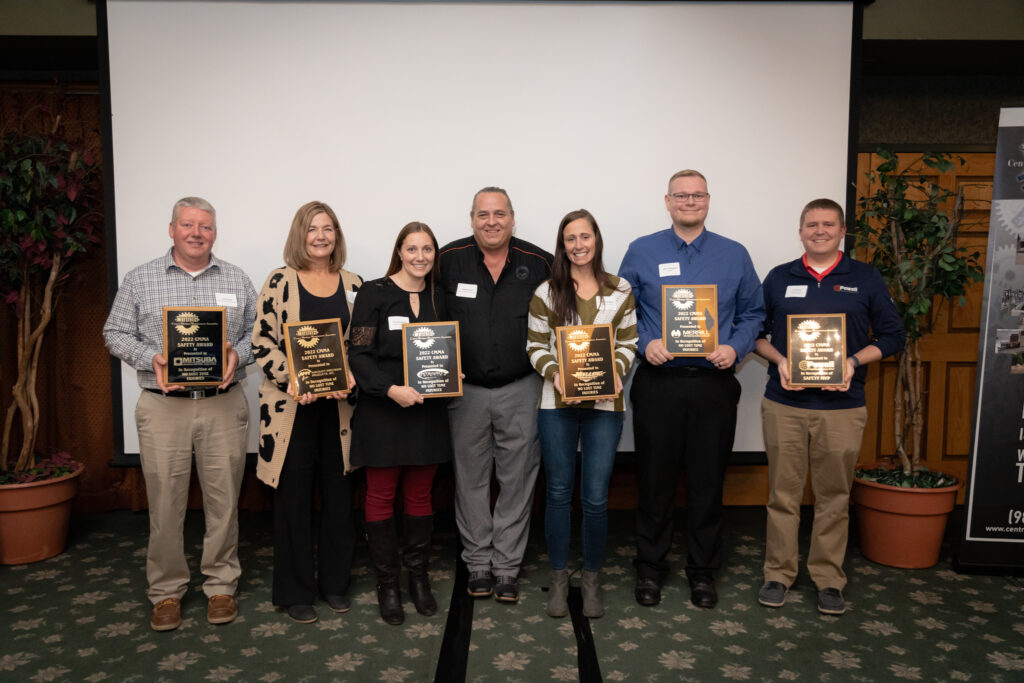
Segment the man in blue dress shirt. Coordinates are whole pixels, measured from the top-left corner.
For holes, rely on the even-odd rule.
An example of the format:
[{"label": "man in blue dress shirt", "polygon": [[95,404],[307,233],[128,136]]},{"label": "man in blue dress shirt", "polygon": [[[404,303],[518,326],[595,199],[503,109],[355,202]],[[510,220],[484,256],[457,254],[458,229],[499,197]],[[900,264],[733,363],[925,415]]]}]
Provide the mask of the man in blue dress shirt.
[{"label": "man in blue dress shirt", "polygon": [[[721,564],[722,489],[726,467],[732,451],[740,386],[734,374],[736,365],[752,350],[764,316],[762,289],[747,250],[739,243],[705,229],[710,201],[706,178],[696,170],[682,170],[671,176],[664,202],[672,220],[671,227],[631,242],[618,273],[633,286],[638,322],[640,360],[631,390],[638,484],[636,581],[635,598],[640,605],[655,606],[661,601],[661,586],[669,570],[667,559],[673,531],[674,497],[679,468],[685,470],[688,514],[687,571],[693,604],[710,609],[718,603],[713,573]],[[706,357],[674,357],[662,342],[662,284],[717,285],[718,347]]]}]

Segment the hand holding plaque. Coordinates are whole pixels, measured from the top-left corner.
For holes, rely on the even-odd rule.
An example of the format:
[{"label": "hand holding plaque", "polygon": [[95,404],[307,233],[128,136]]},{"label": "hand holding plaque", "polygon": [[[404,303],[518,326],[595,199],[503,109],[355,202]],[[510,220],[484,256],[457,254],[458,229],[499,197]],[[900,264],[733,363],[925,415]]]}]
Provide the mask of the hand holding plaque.
[{"label": "hand holding plaque", "polygon": [[459,325],[457,321],[409,323],[402,324],[402,336],[404,383],[418,391],[423,398],[462,396],[461,362],[459,336]]},{"label": "hand holding plaque", "polygon": [[675,356],[705,357],[718,348],[718,328],[717,285],[662,285],[662,340],[667,351]]},{"label": "hand holding plaque", "polygon": [[611,324],[563,326],[556,328],[556,336],[560,376],[563,400],[584,400],[615,399],[618,394],[615,382],[614,339]]},{"label": "hand holding plaque", "polygon": [[336,392],[349,392],[349,381],[340,318],[284,323],[285,341],[289,370],[289,379],[296,401],[308,393],[318,396],[327,396]]},{"label": "hand holding plaque", "polygon": [[198,307],[164,306],[162,310],[164,370],[164,384],[170,386],[217,386],[225,382],[226,356],[225,307]]},{"label": "hand holding plaque", "polygon": [[846,361],[845,314],[795,315],[787,315],[787,361],[790,373],[790,385],[794,387],[843,387]]}]

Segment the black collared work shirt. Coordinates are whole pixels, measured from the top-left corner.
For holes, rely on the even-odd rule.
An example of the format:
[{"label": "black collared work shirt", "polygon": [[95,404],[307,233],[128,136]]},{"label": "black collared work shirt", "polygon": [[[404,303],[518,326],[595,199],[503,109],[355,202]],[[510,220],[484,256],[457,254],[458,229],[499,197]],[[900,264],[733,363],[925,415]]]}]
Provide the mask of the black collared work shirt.
[{"label": "black collared work shirt", "polygon": [[536,286],[550,277],[550,270],[553,259],[551,254],[530,243],[512,237],[505,266],[496,284],[483,261],[483,253],[472,236],[452,242],[441,249],[441,278],[449,316],[460,323],[460,332],[462,369],[468,383],[489,388],[500,387],[534,372],[525,350],[529,304]]}]

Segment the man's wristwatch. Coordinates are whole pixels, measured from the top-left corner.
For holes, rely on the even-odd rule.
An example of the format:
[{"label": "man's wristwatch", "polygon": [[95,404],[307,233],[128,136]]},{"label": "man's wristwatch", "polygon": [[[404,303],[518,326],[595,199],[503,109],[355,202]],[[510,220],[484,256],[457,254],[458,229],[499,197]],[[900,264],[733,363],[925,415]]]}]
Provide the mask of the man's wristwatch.
[{"label": "man's wristwatch", "polygon": [[855,369],[859,367],[860,367],[861,363],[856,355],[853,355],[850,357],[853,362],[854,366]]}]

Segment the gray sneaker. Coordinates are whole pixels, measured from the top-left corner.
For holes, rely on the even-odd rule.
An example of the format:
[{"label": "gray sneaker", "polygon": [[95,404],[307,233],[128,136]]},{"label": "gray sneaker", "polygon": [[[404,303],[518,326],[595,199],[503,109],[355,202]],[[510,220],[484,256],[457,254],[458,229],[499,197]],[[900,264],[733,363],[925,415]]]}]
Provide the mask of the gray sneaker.
[{"label": "gray sneaker", "polygon": [[818,596],[818,611],[823,614],[839,616],[845,613],[846,609],[846,604],[841,591],[835,588],[827,588],[819,591]]},{"label": "gray sneaker", "polygon": [[766,581],[758,593],[758,602],[762,605],[769,607],[776,608],[780,607],[784,605],[788,587],[781,583],[776,581]]}]

